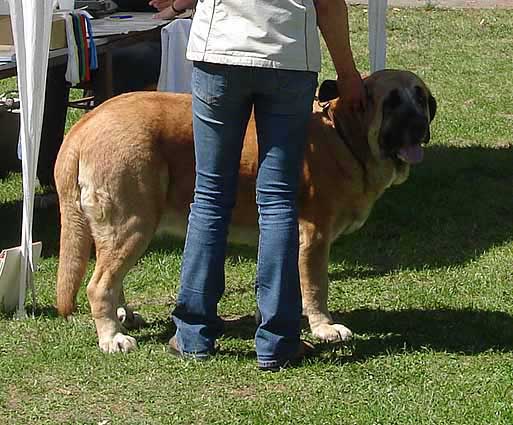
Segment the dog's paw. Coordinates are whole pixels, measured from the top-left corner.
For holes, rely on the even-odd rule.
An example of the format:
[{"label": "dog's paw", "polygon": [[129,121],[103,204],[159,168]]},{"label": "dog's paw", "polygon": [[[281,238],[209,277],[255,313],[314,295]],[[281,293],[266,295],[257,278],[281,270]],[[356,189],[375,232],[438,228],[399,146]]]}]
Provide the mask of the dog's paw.
[{"label": "dog's paw", "polygon": [[133,351],[137,349],[137,343],[135,338],[125,335],[121,333],[116,333],[112,339],[108,339],[100,341],[99,345],[101,350],[106,353],[115,353],[119,352],[126,353]]},{"label": "dog's paw", "polygon": [[117,315],[118,319],[124,328],[130,330],[139,329],[147,325],[147,324],[143,317],[139,313],[135,311],[131,311],[128,307],[117,307]]},{"label": "dog's paw", "polygon": [[351,340],[353,336],[351,330],[344,326],[340,324],[328,324],[324,323],[312,328],[312,332],[313,336],[323,341],[328,342],[346,342]]}]

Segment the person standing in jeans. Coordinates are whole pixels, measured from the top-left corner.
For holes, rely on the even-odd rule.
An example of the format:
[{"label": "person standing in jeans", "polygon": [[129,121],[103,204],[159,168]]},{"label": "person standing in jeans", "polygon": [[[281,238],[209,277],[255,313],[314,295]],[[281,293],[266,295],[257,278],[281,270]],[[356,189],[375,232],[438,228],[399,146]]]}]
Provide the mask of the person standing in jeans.
[{"label": "person standing in jeans", "polygon": [[[176,305],[172,316],[178,330],[169,342],[169,348],[176,355],[198,359],[206,359],[215,353],[215,340],[222,334],[223,324],[217,313],[217,306],[225,288],[224,265],[231,212],[236,200],[239,165],[244,136],[250,115],[254,110],[258,139],[259,157],[256,187],[256,199],[259,216],[259,235],[256,286],[257,303],[262,319],[255,336],[258,368],[265,370],[276,371],[301,359],[313,346],[300,339],[300,322],[302,310],[298,265],[299,236],[296,200],[309,121],[321,63],[317,25],[323,35],[337,72],[340,91],[353,108],[362,108],[364,95],[362,80],[356,68],[350,46],[346,3],[342,0],[198,0],[196,7],[186,57],[194,62],[192,80],[192,102],[196,168],[196,180],[194,197],[190,212],[182,265],[180,287]],[[172,17],[195,2],[187,0],[175,0],[168,8],[161,11],[159,17]]]}]

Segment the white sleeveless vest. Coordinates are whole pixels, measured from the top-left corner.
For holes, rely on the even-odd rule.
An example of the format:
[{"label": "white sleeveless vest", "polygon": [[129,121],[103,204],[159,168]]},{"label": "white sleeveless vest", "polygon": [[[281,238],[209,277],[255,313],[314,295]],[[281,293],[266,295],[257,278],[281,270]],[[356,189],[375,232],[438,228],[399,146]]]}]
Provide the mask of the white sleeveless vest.
[{"label": "white sleeveless vest", "polygon": [[198,0],[190,34],[186,58],[190,60],[236,65],[286,69],[319,72],[321,65],[321,56],[315,8],[312,0]]}]

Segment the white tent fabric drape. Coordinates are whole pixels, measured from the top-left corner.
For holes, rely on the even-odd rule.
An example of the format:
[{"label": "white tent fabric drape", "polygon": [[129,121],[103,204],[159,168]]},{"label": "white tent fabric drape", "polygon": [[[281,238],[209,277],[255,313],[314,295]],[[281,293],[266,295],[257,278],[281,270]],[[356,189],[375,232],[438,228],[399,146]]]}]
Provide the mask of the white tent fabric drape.
[{"label": "white tent fabric drape", "polygon": [[9,15],[9,6],[7,2],[7,0],[0,0],[0,15]]},{"label": "white tent fabric drape", "polygon": [[180,93],[191,93],[191,85],[192,62],[186,59],[186,50],[190,32],[192,21],[191,19],[175,19],[161,30],[162,53],[160,73],[157,90]]},{"label": "white tent fabric drape", "polygon": [[25,316],[25,299],[27,287],[33,287],[32,276],[34,269],[32,247],[32,230],[34,203],[34,197],[37,163],[39,152],[44,105],[45,92],[53,8],[53,0],[8,0],[16,52],[18,87],[21,110],[20,138],[22,150],[23,196],[23,214],[21,244],[21,258],[19,294],[17,316]]},{"label": "white tent fabric drape", "polygon": [[369,59],[371,73],[385,68],[386,62],[386,22],[387,0],[368,0],[368,7],[369,33]]}]

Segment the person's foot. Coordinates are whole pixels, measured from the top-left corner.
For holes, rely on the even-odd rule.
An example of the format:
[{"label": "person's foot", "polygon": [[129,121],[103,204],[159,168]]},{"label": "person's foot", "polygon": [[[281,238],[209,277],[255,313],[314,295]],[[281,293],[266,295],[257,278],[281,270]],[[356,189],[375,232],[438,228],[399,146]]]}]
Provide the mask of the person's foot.
[{"label": "person's foot", "polygon": [[168,343],[168,351],[173,355],[185,359],[191,359],[200,361],[204,361],[210,359],[215,352],[211,353],[190,353],[182,351],[175,336],[173,336]]},{"label": "person's foot", "polygon": [[307,341],[301,340],[297,351],[291,358],[276,362],[258,362],[258,368],[262,371],[277,372],[283,369],[296,366],[297,365],[306,358],[312,356],[315,350],[314,345]]}]

